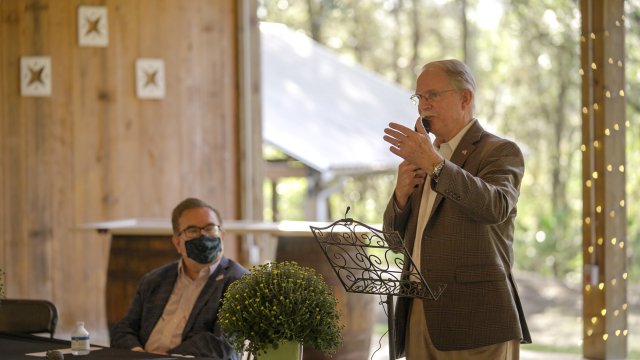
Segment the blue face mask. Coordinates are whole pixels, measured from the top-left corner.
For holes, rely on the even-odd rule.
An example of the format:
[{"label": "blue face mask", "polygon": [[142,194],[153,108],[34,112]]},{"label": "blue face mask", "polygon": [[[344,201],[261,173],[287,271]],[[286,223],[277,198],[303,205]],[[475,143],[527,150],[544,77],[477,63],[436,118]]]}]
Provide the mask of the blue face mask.
[{"label": "blue face mask", "polygon": [[201,264],[206,264],[210,263],[214,260],[221,250],[221,238],[217,236],[215,237],[210,237],[202,234],[200,237],[189,240],[185,242],[185,246],[188,257]]}]

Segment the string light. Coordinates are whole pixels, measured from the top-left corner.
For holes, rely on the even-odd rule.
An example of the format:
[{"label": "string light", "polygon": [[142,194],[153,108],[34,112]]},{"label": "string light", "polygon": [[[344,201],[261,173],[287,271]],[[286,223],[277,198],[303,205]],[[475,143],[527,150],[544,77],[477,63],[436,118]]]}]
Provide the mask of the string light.
[{"label": "string light", "polygon": [[[615,188],[608,182],[624,181],[625,165],[616,162],[610,154],[619,151],[616,146],[613,151],[609,145],[618,143],[619,138],[626,135],[621,129],[621,125],[631,128],[630,119],[612,119],[613,114],[608,110],[624,106],[620,102],[610,103],[609,100],[613,98],[624,100],[626,93],[618,79],[624,80],[624,58],[617,52],[621,47],[615,47],[616,52],[602,53],[602,42],[615,41],[624,29],[625,15],[616,18],[598,31],[583,31],[579,39],[583,43],[590,42],[582,48],[592,52],[599,51],[588,58],[583,56],[588,62],[578,69],[583,81],[589,81],[590,93],[584,93],[591,98],[582,104],[583,127],[586,140],[579,147],[585,158],[583,198],[589,208],[583,215],[586,241],[585,264],[589,265],[590,276],[584,278],[584,300],[589,302],[585,309],[600,309],[598,313],[586,315],[581,321],[585,330],[585,337],[598,336],[594,339],[599,342],[620,341],[620,337],[628,334],[620,318],[625,316],[629,304],[611,303],[605,301],[603,296],[608,285],[610,291],[625,291],[628,273],[612,269],[605,263],[601,263],[605,258],[608,264],[617,261],[609,259],[625,259],[625,242],[626,234],[623,229],[610,235],[605,229],[613,227],[615,231],[618,227],[615,219],[624,219],[626,202],[624,194],[618,198],[616,207],[615,192],[611,200],[611,189],[619,191],[625,187]],[[586,30],[594,27],[591,23],[582,28]],[[588,343],[583,340],[583,344],[593,347],[591,339]],[[610,319],[616,318],[615,323],[609,324]],[[599,19],[607,17],[599,14]],[[600,177],[607,181],[601,183]],[[604,243],[608,240],[609,246]]]}]

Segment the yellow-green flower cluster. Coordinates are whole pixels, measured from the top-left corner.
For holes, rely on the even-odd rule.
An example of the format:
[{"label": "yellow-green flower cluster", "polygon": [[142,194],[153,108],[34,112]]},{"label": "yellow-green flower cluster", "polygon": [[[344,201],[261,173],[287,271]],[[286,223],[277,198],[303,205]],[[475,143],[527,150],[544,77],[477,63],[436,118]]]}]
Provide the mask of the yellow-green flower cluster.
[{"label": "yellow-green flower cluster", "polygon": [[[310,268],[300,266],[293,261],[260,265],[252,268],[251,272],[229,286],[219,313],[219,319],[222,331],[227,335],[237,351],[247,351],[257,356],[260,352],[276,346],[280,342],[286,340],[300,342],[305,345],[310,345],[317,350],[330,355],[334,353],[342,342],[337,300],[320,275]],[[249,340],[248,346],[244,340]]]}]

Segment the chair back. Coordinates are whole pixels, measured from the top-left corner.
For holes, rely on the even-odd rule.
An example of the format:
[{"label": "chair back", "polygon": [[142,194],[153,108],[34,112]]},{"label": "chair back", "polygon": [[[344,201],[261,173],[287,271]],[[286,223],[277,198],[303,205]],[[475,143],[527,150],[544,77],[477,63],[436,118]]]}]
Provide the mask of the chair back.
[{"label": "chair back", "polygon": [[20,299],[2,299],[0,302],[0,331],[19,333],[35,334],[40,333],[49,333],[51,338],[53,338],[58,319],[58,312],[56,306],[51,302],[46,300]]},{"label": "chair back", "polygon": [[1,267],[0,270],[0,300],[6,298],[5,293],[5,276],[4,271]]}]

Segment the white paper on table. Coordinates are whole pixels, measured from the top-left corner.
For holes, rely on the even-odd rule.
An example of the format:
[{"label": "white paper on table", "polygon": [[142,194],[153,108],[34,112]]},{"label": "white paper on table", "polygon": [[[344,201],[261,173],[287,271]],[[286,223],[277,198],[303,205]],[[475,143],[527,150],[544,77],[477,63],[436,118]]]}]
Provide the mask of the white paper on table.
[{"label": "white paper on table", "polygon": [[[27,356],[42,357],[46,357],[46,351],[42,352],[30,353],[24,354]],[[65,349],[53,349],[51,350],[56,350],[61,352],[63,354],[71,354],[72,350],[71,348],[67,348]],[[94,351],[103,349],[101,348],[103,347],[90,347],[90,351]]]}]

